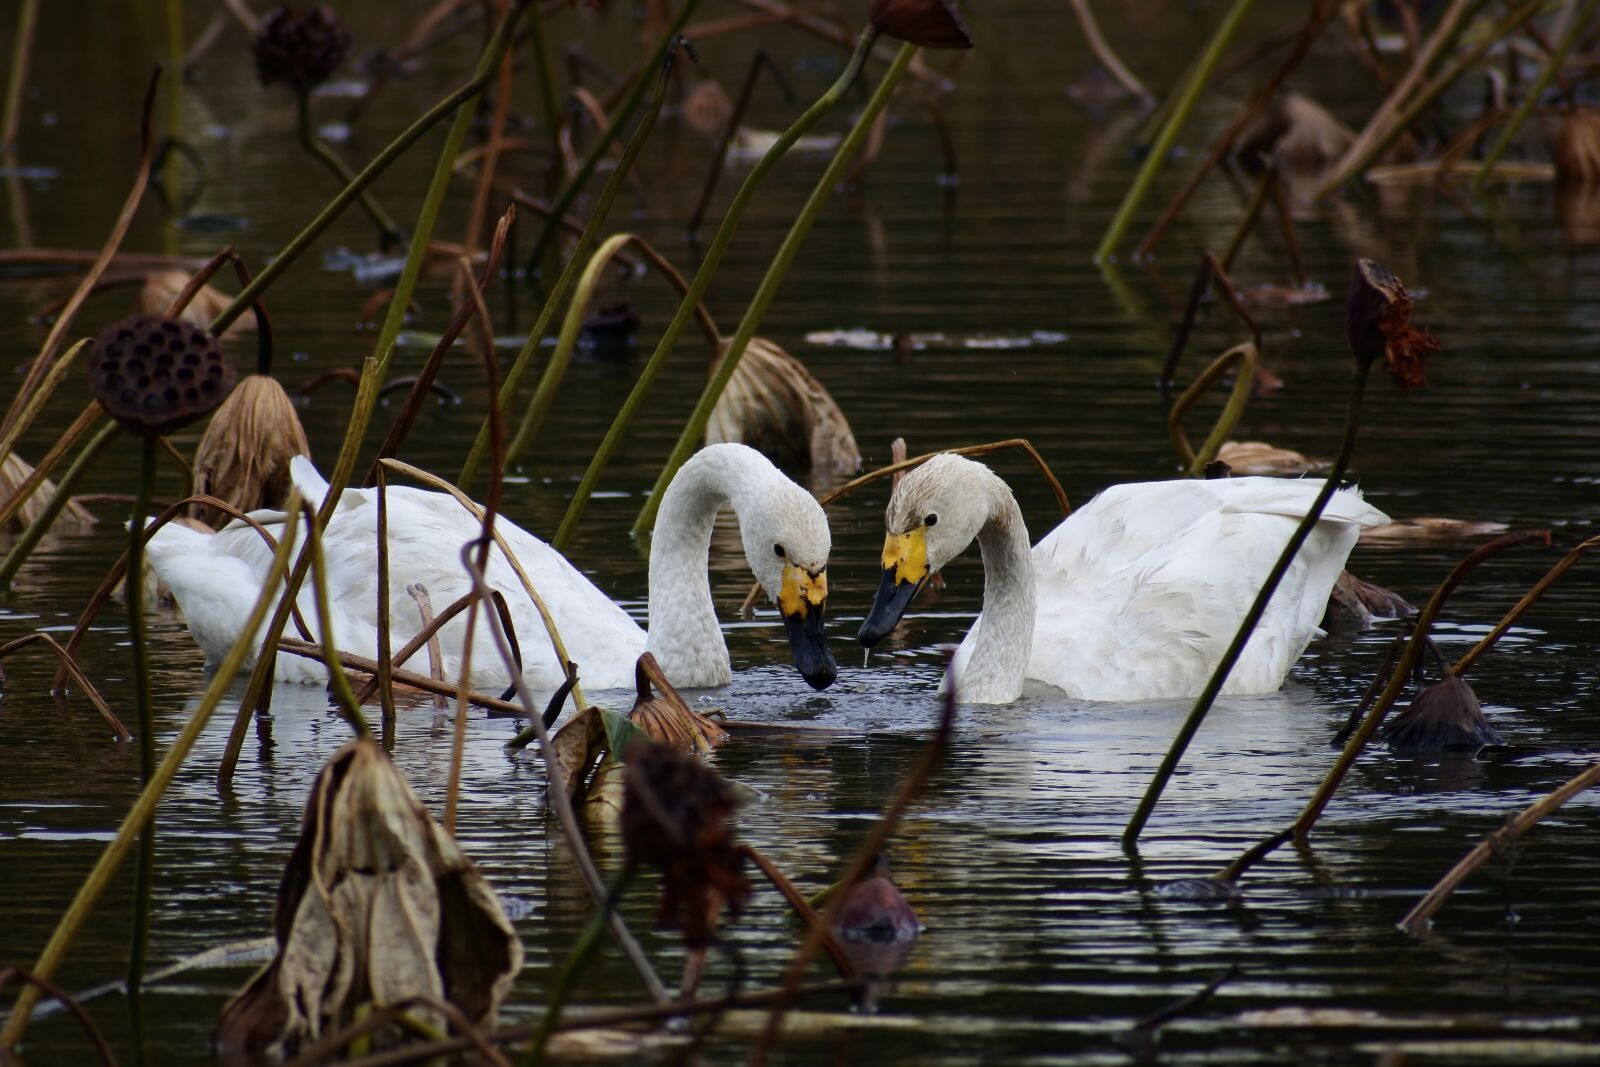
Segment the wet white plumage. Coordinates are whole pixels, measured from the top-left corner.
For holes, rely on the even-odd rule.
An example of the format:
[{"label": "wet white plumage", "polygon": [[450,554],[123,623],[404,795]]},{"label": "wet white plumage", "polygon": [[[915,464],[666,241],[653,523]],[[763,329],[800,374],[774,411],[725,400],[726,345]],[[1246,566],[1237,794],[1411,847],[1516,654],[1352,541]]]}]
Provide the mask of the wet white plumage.
[{"label": "wet white plumage", "polygon": [[[727,650],[711,601],[707,567],[711,528],[717,511],[730,501],[739,515],[752,568],[767,590],[778,588],[777,571],[747,547],[784,542],[794,557],[825,567],[829,548],[826,518],[813,498],[752,449],[735,444],[705,448],[685,465],[666,493],[651,554],[650,635],[551,546],[501,516],[497,528],[549,609],[585,686],[597,689],[632,686],[635,659],[647,648],[655,653],[672,683],[685,688],[726,684],[732,676]],[[271,552],[259,534],[236,521],[214,535],[166,525],[148,542],[151,565],[171,588],[195,640],[213,663],[220,660],[235,639],[271,565]],[[459,551],[482,531],[478,521],[448,494],[391,485],[387,493],[391,647],[396,651],[422,627],[419,607],[405,587],[416,582],[426,587],[436,614],[471,588]],[[337,648],[373,659],[377,648],[377,490],[346,489],[323,534],[332,627]],[[562,677],[540,616],[499,547],[492,550],[486,578],[508,601],[523,659],[523,674],[535,689],[553,689]],[[487,626],[480,621],[473,642],[472,675],[475,688],[500,687],[510,681]],[[458,679],[467,618],[463,612],[439,631],[445,677]],[[327,674],[318,662],[280,652],[275,676],[282,681],[321,683]],[[295,485],[304,498],[319,503],[329,487],[309,461],[299,456],[291,464]],[[308,577],[296,601],[314,636],[318,633],[313,587]],[[253,513],[275,536],[282,530],[281,512]],[[421,673],[429,671],[425,646],[402,666]]]},{"label": "wet white plumage", "polygon": [[[1253,477],[1208,481],[1180,480],[1112,486],[1077,510],[1030,550],[1020,513],[1006,484],[980,465],[957,457],[940,457],[907,476],[890,508],[891,523],[938,510],[941,524],[929,532],[929,566],[942,565],[933,537],[962,509],[982,509],[974,521],[985,564],[985,609],[961,645],[954,663],[961,700],[1005,704],[1020,695],[1024,677],[1048,683],[1079,699],[1123,701],[1194,696],[1204,687],[1285,543],[1321,488],[1321,481]],[[1276,691],[1318,628],[1328,597],[1361,528],[1389,521],[1354,490],[1340,490],[1333,497],[1282,581],[1223,689],[1228,695]]]}]

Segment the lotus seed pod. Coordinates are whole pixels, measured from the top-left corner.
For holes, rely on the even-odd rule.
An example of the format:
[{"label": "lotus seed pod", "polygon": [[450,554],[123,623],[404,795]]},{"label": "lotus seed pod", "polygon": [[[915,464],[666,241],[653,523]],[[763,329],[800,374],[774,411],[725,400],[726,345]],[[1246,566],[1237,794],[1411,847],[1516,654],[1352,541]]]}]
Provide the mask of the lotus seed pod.
[{"label": "lotus seed pod", "polygon": [[87,359],[91,392],[122,427],[137,436],[153,437],[167,434],[213,411],[230,393],[236,382],[236,370],[211,334],[192,325],[158,316],[135,314],[109,326],[94,339]]},{"label": "lotus seed pod", "polygon": [[338,68],[348,53],[352,42],[350,33],[332,8],[321,3],[307,6],[279,8],[261,20],[252,47],[258,79],[263,86],[283,83],[302,94],[327,80]]}]

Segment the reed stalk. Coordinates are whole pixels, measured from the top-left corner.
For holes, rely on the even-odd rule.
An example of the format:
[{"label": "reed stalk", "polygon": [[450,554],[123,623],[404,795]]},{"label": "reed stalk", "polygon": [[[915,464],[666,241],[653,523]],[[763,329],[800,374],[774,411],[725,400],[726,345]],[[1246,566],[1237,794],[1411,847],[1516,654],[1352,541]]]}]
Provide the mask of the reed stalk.
[{"label": "reed stalk", "polygon": [[1496,165],[1537,104],[1538,100],[1558,72],[1568,54],[1582,35],[1591,30],[1596,13],[1600,8],[1600,0],[1587,0],[1582,5],[1576,18],[1571,19],[1535,80],[1526,88],[1519,106],[1502,128],[1495,142],[1483,159],[1481,168],[1474,182],[1474,188],[1481,193],[1486,188]]},{"label": "reed stalk", "polygon": [[48,371],[35,389],[25,398],[16,418],[0,437],[0,461],[9,456],[23,432],[30,426],[83,349],[91,342],[86,338],[79,341],[51,365]]},{"label": "reed stalk", "polygon": [[1095,252],[1096,261],[1111,257],[1150,188],[1180,130],[1184,126],[1213,70],[1252,5],[1253,0],[1235,0],[1202,53],[1193,74],[1185,84],[1170,117],[1166,120],[1149,151],[1139,172],[1113,218]]},{"label": "reed stalk", "polygon": [[17,538],[0,566],[0,587],[7,586],[66,506],[78,481],[103,450],[119,433],[120,427],[111,421],[101,428],[85,445],[57,483],[55,494],[35,519]]},{"label": "reed stalk", "polygon": [[309,502],[301,501],[307,524],[307,540],[312,567],[320,643],[329,675],[329,687],[340,713],[359,737],[369,741],[373,739],[371,731],[360,711],[347,676],[342,668],[335,645],[327,580],[327,569],[321,542],[321,532],[316,525],[313,506]]},{"label": "reed stalk", "polygon": [[559,220],[564,217],[589,177],[640,104],[648,81],[647,73],[663,65],[669,47],[675,47],[678,36],[700,0],[683,0],[682,6],[668,28],[639,69],[640,73],[634,77],[623,99],[613,111],[611,120],[590,147],[578,167],[551,205],[551,212],[534,243],[526,261],[529,274],[533,274],[543,254],[559,228]]},{"label": "reed stalk", "polygon": [[870,24],[863,32],[854,51],[836,81],[791,125],[753,167],[732,199],[688,290],[582,477],[584,483],[592,488],[599,480],[682,332],[699,307],[757,188],[792,146],[837,104],[861,73],[880,32]]},{"label": "reed stalk", "polygon": [[1121,839],[1125,848],[1134,850],[1143,829],[1183,756],[1252,635],[1279,583],[1330,501],[1353,457],[1358,435],[1361,404],[1371,365],[1369,360],[1358,360],[1350,388],[1345,431],[1339,452],[1317,496],[1289,539],[1239,626],[1233,639],[1189,713],[1126,827]]},{"label": "reed stalk", "polygon": [[0,119],[0,148],[10,148],[16,145],[18,138],[39,8],[39,0],[22,0],[18,8],[11,68],[8,77],[3,119]]},{"label": "reed stalk", "polygon": [[1490,49],[1513,32],[1541,9],[1544,0],[1527,0],[1504,15],[1501,19],[1481,40],[1459,56],[1410,101],[1381,132],[1374,133],[1366,147],[1358,152],[1353,146],[1341,163],[1315,193],[1313,199],[1324,199],[1345,182],[1363,170],[1470,68],[1476,65]]},{"label": "reed stalk", "polygon": [[[135,841],[153,818],[155,808],[228,691],[251,646],[256,631],[264,618],[278,582],[282,579],[298,528],[298,498],[290,499],[283,536],[262,589],[239,636],[215,672],[197,708],[143,789],[111,842],[106,847],[48,941],[31,971],[41,979],[50,980]],[[41,994],[31,985],[19,994],[0,1032],[0,1049],[14,1049],[23,1036]]]},{"label": "reed stalk", "polygon": [[[144,528],[153,486],[158,445],[153,436],[141,440],[141,464],[128,531],[126,601],[131,649],[141,785],[148,787],[155,773],[155,730],[151,703],[149,658],[145,628],[143,565],[145,542]],[[130,997],[139,996],[146,962],[154,872],[155,825],[153,815],[141,832],[136,871],[132,937],[126,977]]]},{"label": "reed stalk", "polygon": [[[218,337],[315,241],[371,183],[437,123],[478,98],[498,68],[499,62],[509,45],[517,22],[532,0],[513,0],[509,13],[497,25],[470,80],[437,103],[392,140],[266,266],[207,327]],[[418,233],[413,237],[413,248],[428,245],[419,219]],[[458,137],[454,125],[447,141],[459,149],[465,130]],[[458,118],[455,125],[470,126],[470,115],[464,122]],[[455,153],[447,153],[449,164],[453,167]],[[409,301],[399,300],[402,309]],[[431,220],[426,233],[431,234]]]},{"label": "reed stalk", "polygon": [[[651,529],[667,486],[704,437],[706,424],[816,220],[919,50],[914,44],[902,44],[868,102],[813,189],[772,260],[739,325],[703,391],[631,530],[636,537]],[[870,50],[872,30],[862,36],[865,47]]]},{"label": "reed stalk", "polygon": [[1600,545],[1600,535],[1586,539],[1575,546],[1511,608],[1489,633],[1485,635],[1451,667],[1451,673],[1459,677],[1465,674],[1548,590],[1563,575],[1589,550]]}]

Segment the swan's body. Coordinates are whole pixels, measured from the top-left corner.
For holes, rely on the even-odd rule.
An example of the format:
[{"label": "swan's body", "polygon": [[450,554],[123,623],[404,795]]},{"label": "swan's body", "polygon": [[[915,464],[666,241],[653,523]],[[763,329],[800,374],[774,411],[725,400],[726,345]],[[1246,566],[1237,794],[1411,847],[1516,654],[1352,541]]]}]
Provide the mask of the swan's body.
[{"label": "swan's body", "polygon": [[[649,634],[552,547],[501,516],[495,525],[545,603],[586,686],[597,689],[632,685],[636,657],[651,650],[674,686],[722,686],[732,678],[728,652],[712,606],[707,568],[711,529],[717,510],[730,502],[740,517],[745,550],[756,576],[783,606],[798,664],[813,684],[832,682],[832,663],[820,641],[830,535],[820,505],[755,451],[737,444],[707,447],[688,461],[666,491],[650,559]],[[192,634],[211,662],[219,661],[236,638],[272,561],[268,545],[255,531],[237,521],[210,535],[168,524],[148,542],[152,566],[172,589]],[[392,486],[387,492],[391,647],[397,650],[422,628],[420,609],[406,587],[421,583],[437,614],[471,589],[459,550],[481,533],[480,522],[448,494]],[[333,635],[337,648],[374,659],[377,649],[377,490],[347,489],[322,535]],[[486,579],[507,600],[520,646],[524,676],[534,688],[552,689],[563,679],[541,618],[498,546],[491,553]],[[474,688],[502,687],[510,680],[487,626],[480,621],[475,633],[471,661]],[[459,679],[467,619],[462,613],[439,630],[444,677]],[[321,682],[327,678],[321,663],[280,652],[275,673],[280,681]],[[292,462],[293,481],[303,498],[319,504],[329,486],[301,456]],[[296,602],[314,636],[317,631],[314,586],[308,577]],[[426,674],[429,661],[424,647],[401,666]],[[253,513],[274,534],[284,519],[279,512]],[[803,655],[799,629],[815,640]],[[787,559],[773,556],[776,544],[785,546]]]},{"label": "swan's body", "polygon": [[[1032,547],[1016,501],[1002,480],[977,463],[950,455],[934,458],[906,476],[889,503],[884,587],[862,633],[862,643],[874,643],[892,626],[922,580],[977,539],[985,565],[984,610],[954,656],[953,669],[960,700],[976,703],[1008,703],[1020,696],[1025,678],[1048,683],[1079,699],[1124,701],[1194,696],[1204,687],[1295,526],[1307,512],[1323,483],[1259,477],[1124,484],[1107,489]],[[1336,492],[1281,582],[1222,692],[1230,694],[1270,692],[1282,686],[1289,669],[1318,630],[1327,599],[1361,528],[1389,521],[1352,490]]]}]

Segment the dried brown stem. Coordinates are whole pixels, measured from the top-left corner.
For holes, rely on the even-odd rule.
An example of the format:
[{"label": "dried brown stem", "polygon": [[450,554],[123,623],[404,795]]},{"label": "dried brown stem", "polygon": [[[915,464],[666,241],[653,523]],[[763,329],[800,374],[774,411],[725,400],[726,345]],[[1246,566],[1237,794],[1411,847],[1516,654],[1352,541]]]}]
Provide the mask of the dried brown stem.
[{"label": "dried brown stem", "polygon": [[403,1024],[402,1016],[412,1008],[419,1007],[442,1014],[483,1059],[496,1067],[511,1067],[510,1062],[493,1045],[486,1036],[457,1006],[446,999],[418,993],[382,1006],[331,1034],[325,1036],[288,1063],[284,1067],[311,1067],[333,1059],[360,1038],[390,1024]]},{"label": "dried brown stem", "polygon": [[1579,543],[1525,594],[1518,601],[1491,631],[1478,641],[1451,669],[1453,674],[1460,676],[1470,669],[1548,590],[1563,575],[1590,549],[1600,544],[1600,535]]},{"label": "dried brown stem", "polygon": [[[435,681],[443,682],[444,678],[441,646],[437,636],[430,598],[426,587],[420,583],[413,583],[406,586],[406,591],[416,602],[424,631],[430,631],[427,642],[430,675]],[[449,704],[447,700],[436,694],[434,703],[437,710],[448,710]],[[461,603],[464,608],[469,601],[464,598]]]},{"label": "dried brown stem", "polygon": [[1155,104],[1156,98],[1135,75],[1128,70],[1105,40],[1087,0],[1069,0],[1090,49],[1098,61],[1127,92],[1141,100],[1147,107]]},{"label": "dried brown stem", "polygon": [[[869,871],[895,831],[903,815],[920,795],[944,757],[955,723],[957,700],[955,681],[947,662],[945,687],[941,712],[934,735],[904,780],[890,804],[860,844],[840,880],[841,886],[854,886]],[[837,923],[850,894],[840,891],[832,895],[820,923],[808,928],[807,936],[791,958],[780,993],[773,1005],[760,1040],[748,1060],[755,1067],[765,1064],[781,1031],[783,1016],[800,987],[807,967],[822,944],[823,938]]]},{"label": "dried brown stem", "polygon": [[55,984],[21,967],[13,965],[0,968],[0,988],[5,988],[13,979],[32,986],[59,1001],[77,1020],[92,1044],[101,1062],[108,1067],[117,1067],[118,1062],[92,1018],[77,1000]]},{"label": "dried brown stem", "polygon": [[833,961],[841,979],[853,980],[858,977],[856,969],[832,931],[820,925],[822,921],[809,902],[778,867],[766,856],[753,846],[742,844],[741,849],[786,900],[808,929],[817,928],[821,930],[821,945]]},{"label": "dried brown stem", "polygon": [[1397,924],[1402,931],[1413,934],[1424,933],[1432,919],[1459,885],[1487,860],[1501,853],[1512,843],[1543,818],[1557,810],[1576,795],[1600,783],[1600,763],[1596,763],[1532,805],[1520,812],[1463,857]]},{"label": "dried brown stem", "polygon": [[119,741],[129,741],[133,736],[108,705],[82,669],[67,650],[60,645],[51,634],[40,632],[35,632],[0,645],[0,661],[32,643],[41,642],[60,660],[60,671],[72,678],[109,726],[113,729]]}]

